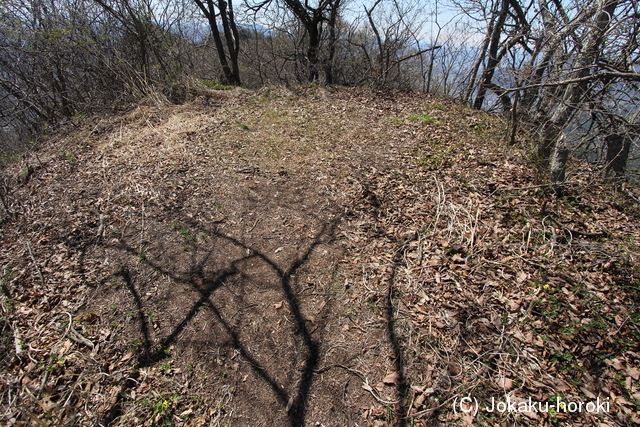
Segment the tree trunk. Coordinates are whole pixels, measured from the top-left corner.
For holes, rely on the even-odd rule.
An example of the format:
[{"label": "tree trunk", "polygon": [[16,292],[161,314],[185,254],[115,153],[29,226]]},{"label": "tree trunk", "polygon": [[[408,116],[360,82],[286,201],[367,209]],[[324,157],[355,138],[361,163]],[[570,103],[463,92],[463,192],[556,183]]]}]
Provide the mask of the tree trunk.
[{"label": "tree trunk", "polygon": [[501,9],[491,35],[489,50],[489,56],[486,67],[481,77],[479,90],[473,106],[476,109],[481,109],[485,99],[487,89],[491,83],[494,74],[500,60],[498,56],[498,51],[503,28],[507,18],[509,10],[509,4],[507,0],[502,0]]},{"label": "tree trunk", "polygon": [[495,16],[492,16],[487,31],[482,47],[474,64],[467,87],[465,93],[464,100],[466,103],[470,103],[473,92],[476,82],[476,77],[479,70],[483,62],[485,57],[491,40],[491,36],[495,23]]},{"label": "tree trunk", "polygon": [[513,104],[509,113],[508,122],[508,126],[505,137],[506,140],[510,146],[514,146],[516,143],[516,138],[518,122],[518,114],[519,92],[515,92]]},{"label": "tree trunk", "polygon": [[560,145],[556,145],[554,149],[550,167],[552,188],[556,194],[561,198],[564,194],[564,183],[566,176],[566,166],[570,149]]},{"label": "tree trunk", "polygon": [[317,82],[319,78],[318,61],[318,54],[321,38],[321,34],[320,30],[315,22],[312,22],[307,28],[307,32],[309,36],[309,46],[307,51],[308,71],[308,82],[310,83]]},{"label": "tree trunk", "polygon": [[373,12],[375,8],[380,4],[381,0],[377,0],[370,9],[365,8],[365,12],[367,15],[368,20],[375,37],[377,46],[378,47],[377,64],[375,65],[372,64],[372,68],[376,70],[376,74],[377,84],[380,85],[386,83],[383,78],[384,68],[384,60],[383,56],[384,48],[382,38],[376,25],[373,19]]},{"label": "tree trunk", "polygon": [[223,83],[239,85],[240,81],[237,62],[237,51],[235,48],[237,41],[234,45],[234,38],[232,34],[232,28],[236,26],[233,20],[233,14],[229,15],[227,12],[227,3],[222,0],[217,4],[223,24],[223,29],[229,51],[229,58],[232,62],[232,66],[230,66],[218,26],[216,16],[216,6],[213,0],[206,0],[206,5],[200,0],[194,0],[197,5],[207,19],[210,27],[218,55],[219,62],[223,73]]},{"label": "tree trunk", "polygon": [[[590,86],[590,81],[586,79],[580,82],[568,84],[564,90],[563,98],[556,107],[550,119],[544,123],[541,133],[541,139],[538,145],[538,154],[543,163],[548,163],[550,154],[554,151],[554,147],[567,124],[578,108]],[[587,35],[583,45],[585,49],[578,55],[575,65],[575,71],[572,77],[578,79],[590,76],[592,65],[596,64],[600,53],[603,39],[619,0],[601,0],[595,24]]]},{"label": "tree trunk", "polygon": [[227,49],[229,54],[229,60],[231,63],[231,72],[228,78],[228,83],[235,85],[240,85],[239,69],[238,62],[238,50],[239,46],[238,33],[237,29],[235,25],[232,4],[231,0],[228,3],[223,0],[218,0],[218,4],[225,37],[227,45]]},{"label": "tree trunk", "polygon": [[607,147],[607,156],[606,175],[615,178],[619,178],[623,177],[626,169],[631,143],[631,139],[620,134],[611,134],[606,137],[605,140]]},{"label": "tree trunk", "polygon": [[328,25],[329,29],[329,52],[325,67],[325,80],[326,84],[330,85],[334,84],[333,64],[338,38],[336,30],[337,19],[341,0],[336,0],[331,8]]}]

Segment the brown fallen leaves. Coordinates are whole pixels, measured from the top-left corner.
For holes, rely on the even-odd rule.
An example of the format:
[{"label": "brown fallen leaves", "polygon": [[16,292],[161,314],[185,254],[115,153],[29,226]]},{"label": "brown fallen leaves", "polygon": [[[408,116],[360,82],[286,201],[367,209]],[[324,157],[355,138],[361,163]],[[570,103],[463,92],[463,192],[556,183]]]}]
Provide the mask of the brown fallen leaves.
[{"label": "brown fallen leaves", "polygon": [[[307,395],[306,425],[443,425],[622,426],[640,423],[640,227],[637,203],[598,181],[588,165],[575,164],[567,198],[556,201],[538,181],[525,151],[508,148],[500,140],[502,125],[495,118],[429,96],[364,90],[239,92],[214,109],[199,105],[141,107],[117,118],[97,120],[55,137],[38,153],[42,163],[26,184],[16,184],[17,166],[2,171],[12,190],[7,198],[11,212],[2,212],[0,365],[2,380],[0,421],[7,425],[95,425],[97,419],[113,425],[276,425],[293,420],[292,410],[305,365],[296,359],[290,368],[276,357],[259,359],[264,354],[287,355],[283,362],[304,353],[294,325],[296,312],[319,349]],[[196,230],[190,223],[211,224],[246,245],[241,251],[227,246],[209,254],[214,263],[231,254],[239,260],[261,249],[276,262],[284,262],[312,239],[330,215],[339,212],[334,238],[311,255],[303,274],[290,280],[299,308],[287,302],[290,295],[257,285],[250,289],[256,300],[244,301],[241,285],[261,275],[238,261],[245,282],[216,291],[239,303],[229,313],[205,323],[199,313],[183,322],[180,315],[208,284],[201,273],[211,267],[198,259],[198,247],[217,247],[211,233]],[[516,402],[587,402],[599,399],[610,403],[609,411],[490,412],[483,410],[494,398]],[[456,411],[460,397],[477,399],[477,413]],[[173,327],[192,340],[163,346]],[[246,317],[273,323],[280,335],[261,332],[259,321],[243,324]],[[159,253],[161,274],[144,267],[149,253]],[[210,348],[198,333],[220,336],[220,347]],[[193,278],[179,274],[184,265],[194,264]],[[137,289],[128,282],[123,270],[135,277]],[[176,271],[161,270],[175,259]],[[153,362],[147,353],[162,348]]]},{"label": "brown fallen leaves", "polygon": [[[526,165],[508,160],[491,160],[504,166],[490,170],[491,191],[483,187],[483,171],[472,170],[475,160],[459,158],[446,174],[426,176],[420,169],[403,174],[372,171],[361,178],[382,203],[374,213],[365,200],[358,215],[369,220],[353,220],[361,229],[349,238],[365,257],[366,278],[384,277],[385,265],[395,265],[394,309],[398,319],[406,319],[397,332],[403,336],[404,354],[411,354],[411,363],[406,363],[407,377],[415,384],[434,388],[439,399],[427,401],[417,393],[405,416],[420,425],[422,419],[436,416],[444,422],[470,421],[468,414],[454,414],[452,400],[462,397],[530,399],[543,403],[558,396],[568,401],[587,402],[598,397],[612,403],[608,412],[537,413],[529,411],[498,414],[501,420],[523,424],[568,423],[572,425],[592,425],[596,422],[626,425],[638,420],[639,384],[634,378],[638,360],[638,229],[630,230],[629,214],[637,216],[637,211],[624,212],[612,207],[614,196],[604,187],[581,191],[570,199],[555,201],[552,210],[541,209],[547,196],[542,188],[516,190],[527,173]],[[481,424],[496,417],[479,411],[472,422]],[[613,356],[622,357],[631,368]]]}]

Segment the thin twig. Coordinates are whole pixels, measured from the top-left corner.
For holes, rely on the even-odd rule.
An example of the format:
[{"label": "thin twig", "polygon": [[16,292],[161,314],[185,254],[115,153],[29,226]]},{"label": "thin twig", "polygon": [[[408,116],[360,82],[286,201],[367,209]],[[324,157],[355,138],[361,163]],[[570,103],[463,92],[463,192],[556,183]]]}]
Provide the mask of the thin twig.
[{"label": "thin twig", "polygon": [[76,329],[72,328],[70,330],[69,338],[74,341],[81,344],[86,345],[86,346],[91,348],[95,348],[95,344],[94,344],[75,330]]},{"label": "thin twig", "polygon": [[25,241],[19,236],[20,241],[27,249],[34,266],[38,274],[42,284],[43,285],[45,284],[45,280],[43,275],[37,263],[33,253],[30,245],[28,241]]},{"label": "thin twig", "polygon": [[22,345],[22,338],[18,327],[16,323],[14,321],[13,325],[14,341],[15,352],[16,356],[20,356],[23,350]]},{"label": "thin twig", "polygon": [[545,184],[543,185],[537,185],[521,187],[499,187],[495,190],[498,191],[510,191],[525,190],[534,189],[545,188],[549,187],[549,184]]},{"label": "thin twig", "polygon": [[363,383],[362,388],[367,391],[380,403],[386,405],[393,405],[398,404],[401,400],[393,401],[386,401],[378,396],[373,389],[369,384],[368,380],[365,375],[358,371],[354,369],[344,365],[340,364],[335,364],[316,371],[314,372],[318,374],[323,373],[333,368],[337,367],[345,370],[357,376]]}]

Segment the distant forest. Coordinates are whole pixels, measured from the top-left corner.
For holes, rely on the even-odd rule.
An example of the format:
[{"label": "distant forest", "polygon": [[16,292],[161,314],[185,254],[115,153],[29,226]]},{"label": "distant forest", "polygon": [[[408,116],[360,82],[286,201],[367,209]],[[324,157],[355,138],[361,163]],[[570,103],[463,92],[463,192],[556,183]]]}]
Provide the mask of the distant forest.
[{"label": "distant forest", "polygon": [[637,153],[640,127],[640,4],[634,0],[367,0],[247,0],[240,2],[216,0],[0,0],[0,153],[5,157],[28,148],[56,125],[77,116],[123,107],[152,92],[171,95],[196,82],[215,89],[237,86],[257,88],[267,85],[339,85],[422,91],[454,98],[476,109],[492,110],[508,120],[507,142],[514,145],[520,132],[535,142],[537,163],[550,170],[552,181],[560,187],[569,154],[578,153],[601,165],[606,176],[624,180]]}]

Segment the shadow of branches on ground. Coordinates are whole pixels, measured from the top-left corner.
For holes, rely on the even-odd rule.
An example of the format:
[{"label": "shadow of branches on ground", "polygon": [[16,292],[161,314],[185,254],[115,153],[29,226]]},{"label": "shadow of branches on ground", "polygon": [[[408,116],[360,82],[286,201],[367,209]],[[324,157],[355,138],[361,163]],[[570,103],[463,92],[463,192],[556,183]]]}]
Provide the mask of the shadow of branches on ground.
[{"label": "shadow of branches on ground", "polygon": [[386,330],[393,354],[394,360],[394,367],[397,374],[397,380],[396,384],[397,390],[397,427],[404,427],[407,422],[407,418],[409,414],[409,385],[406,378],[404,355],[400,338],[396,327],[394,298],[396,297],[396,291],[394,285],[398,268],[399,268],[405,244],[398,243],[392,262],[391,269],[388,273],[387,290],[385,305]]},{"label": "shadow of branches on ground", "polygon": [[[255,247],[219,231],[210,229],[193,221],[189,224],[193,229],[210,237],[217,243],[221,242],[245,253],[245,256],[237,256],[221,268],[212,249],[193,242],[189,264],[187,270],[176,262],[160,263],[161,255],[141,253],[131,242],[121,239],[112,247],[128,255],[128,259],[114,275],[122,279],[135,305],[136,315],[144,348],[138,359],[137,365],[130,377],[124,381],[115,402],[104,414],[98,425],[108,426],[123,414],[123,408],[128,390],[135,386],[139,371],[168,357],[170,347],[177,341],[189,323],[202,311],[208,310],[226,333],[234,348],[251,367],[255,374],[268,386],[277,401],[286,412],[289,424],[296,427],[304,425],[308,398],[319,359],[321,342],[313,338],[301,309],[296,289],[296,272],[307,263],[311,254],[318,245],[332,242],[334,238],[335,220],[324,224],[309,243],[299,251],[293,260],[278,263]],[[237,286],[241,286],[247,262],[257,261],[266,266],[277,276],[279,290],[284,296],[291,317],[293,333],[298,336],[304,347],[295,350],[304,354],[304,361],[294,390],[287,391],[276,379],[270,368],[264,366],[250,349],[250,343],[231,322],[232,318],[225,316],[216,298],[216,291],[230,280],[235,280]],[[146,266],[177,283],[196,291],[197,298],[186,311],[182,311],[181,320],[174,325],[169,334],[155,341],[151,338],[149,320],[134,276],[127,265],[135,256]],[[211,263],[217,266],[212,271],[207,268]]]}]

